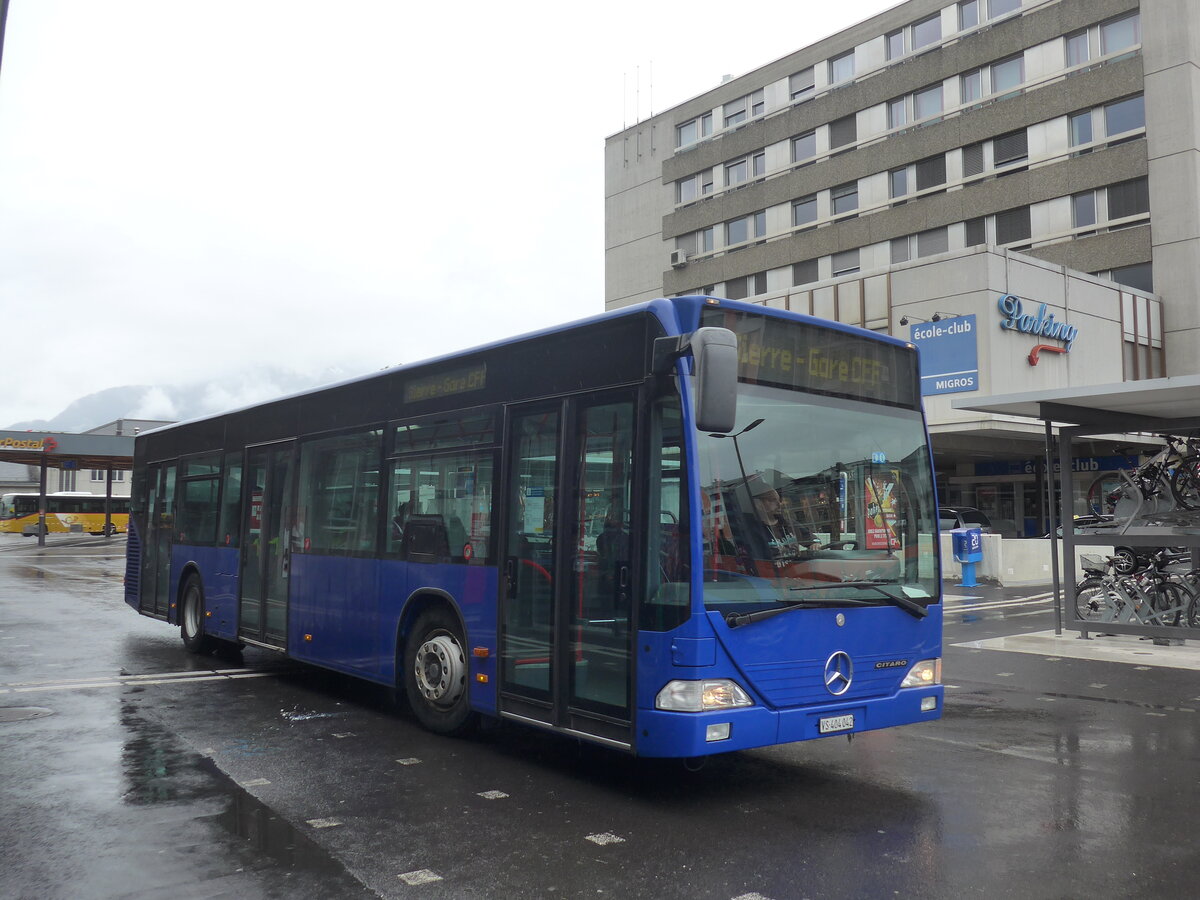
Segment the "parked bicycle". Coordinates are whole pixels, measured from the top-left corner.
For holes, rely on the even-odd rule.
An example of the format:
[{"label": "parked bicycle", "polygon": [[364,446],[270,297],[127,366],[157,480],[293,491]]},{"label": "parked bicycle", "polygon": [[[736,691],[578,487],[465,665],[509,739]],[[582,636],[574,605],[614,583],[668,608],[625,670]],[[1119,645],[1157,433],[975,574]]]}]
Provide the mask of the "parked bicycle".
[{"label": "parked bicycle", "polygon": [[1114,570],[1114,558],[1083,554],[1080,559],[1086,576],[1079,584],[1076,591],[1076,618],[1082,621],[1101,623],[1119,623],[1168,626],[1200,627],[1200,570],[1183,574],[1166,571],[1172,560],[1172,554],[1160,550],[1147,568],[1131,575],[1119,575]]},{"label": "parked bicycle", "polygon": [[1088,509],[1095,515],[1115,514],[1118,519],[1166,513],[1176,510],[1200,510],[1200,438],[1164,435],[1164,447],[1133,471],[1117,470],[1103,473],[1090,484],[1087,496]]}]

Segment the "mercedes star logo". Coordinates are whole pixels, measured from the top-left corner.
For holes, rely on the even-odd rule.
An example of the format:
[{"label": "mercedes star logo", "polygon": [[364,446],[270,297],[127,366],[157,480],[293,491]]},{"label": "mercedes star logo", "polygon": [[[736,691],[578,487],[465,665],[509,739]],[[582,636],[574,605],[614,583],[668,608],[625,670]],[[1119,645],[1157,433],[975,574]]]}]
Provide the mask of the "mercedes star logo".
[{"label": "mercedes star logo", "polygon": [[845,693],[850,687],[853,677],[853,664],[849,655],[842,651],[837,651],[830,656],[824,667],[824,679],[825,687],[832,695],[839,696]]}]

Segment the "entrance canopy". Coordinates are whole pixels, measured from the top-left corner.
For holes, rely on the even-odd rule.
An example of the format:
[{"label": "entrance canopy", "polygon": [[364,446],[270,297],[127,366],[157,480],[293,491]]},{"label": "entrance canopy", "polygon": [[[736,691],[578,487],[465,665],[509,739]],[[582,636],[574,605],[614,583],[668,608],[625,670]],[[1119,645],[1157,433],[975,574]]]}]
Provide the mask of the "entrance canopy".
[{"label": "entrance canopy", "polygon": [[134,436],[12,431],[0,431],[0,462],[65,469],[130,470],[132,466]]},{"label": "entrance canopy", "polygon": [[1165,421],[1200,419],[1200,374],[1093,386],[1064,388],[960,400],[953,403],[953,408],[1005,415],[1019,416],[1068,425],[1091,426],[1116,432],[1133,431],[1159,431]]}]

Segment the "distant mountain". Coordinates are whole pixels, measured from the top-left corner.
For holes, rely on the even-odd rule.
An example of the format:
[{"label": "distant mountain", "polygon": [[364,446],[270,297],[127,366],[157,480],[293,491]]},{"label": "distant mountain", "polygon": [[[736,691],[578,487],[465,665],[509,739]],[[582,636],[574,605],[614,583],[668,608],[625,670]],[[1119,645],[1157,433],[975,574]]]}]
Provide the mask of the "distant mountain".
[{"label": "distant mountain", "polygon": [[62,412],[50,419],[14,423],[3,430],[23,431],[28,430],[78,433],[121,418],[180,421],[244,406],[352,377],[353,373],[331,368],[314,373],[264,367],[229,374],[203,383],[152,386],[132,385],[110,388],[79,398],[68,405]]}]

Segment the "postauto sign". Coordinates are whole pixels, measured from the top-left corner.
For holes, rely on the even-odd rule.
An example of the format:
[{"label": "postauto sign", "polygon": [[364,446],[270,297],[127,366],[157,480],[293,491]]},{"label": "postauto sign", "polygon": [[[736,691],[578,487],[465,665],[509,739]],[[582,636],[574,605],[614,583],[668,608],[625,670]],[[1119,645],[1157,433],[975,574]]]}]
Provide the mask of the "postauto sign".
[{"label": "postauto sign", "polygon": [[915,323],[910,326],[910,340],[919,348],[922,396],[979,390],[976,316],[972,314],[941,320],[937,322]]}]

